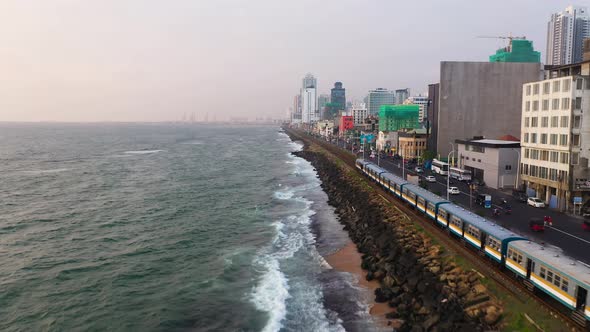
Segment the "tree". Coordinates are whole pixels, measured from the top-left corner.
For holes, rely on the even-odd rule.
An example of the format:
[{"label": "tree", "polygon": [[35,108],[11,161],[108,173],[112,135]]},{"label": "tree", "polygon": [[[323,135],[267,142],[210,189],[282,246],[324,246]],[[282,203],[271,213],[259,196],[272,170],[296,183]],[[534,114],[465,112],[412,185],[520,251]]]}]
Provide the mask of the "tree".
[{"label": "tree", "polygon": [[435,152],[428,150],[423,150],[421,157],[421,158],[423,161],[430,160],[434,159],[436,156]]}]

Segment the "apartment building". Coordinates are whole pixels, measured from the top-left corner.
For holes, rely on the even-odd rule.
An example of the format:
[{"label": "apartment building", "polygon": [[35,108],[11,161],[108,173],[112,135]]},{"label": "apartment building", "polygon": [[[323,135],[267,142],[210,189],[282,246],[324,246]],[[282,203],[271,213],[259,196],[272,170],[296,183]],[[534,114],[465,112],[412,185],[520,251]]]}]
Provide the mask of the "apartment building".
[{"label": "apartment building", "polygon": [[566,209],[571,206],[573,197],[583,197],[584,201],[590,196],[590,173],[588,169],[588,160],[590,156],[590,116],[583,117],[583,110],[590,110],[590,76],[590,62],[559,66],[548,66],[547,79],[541,81],[524,84],[523,89],[521,133],[521,178],[527,189],[529,195],[541,198],[552,208]]}]

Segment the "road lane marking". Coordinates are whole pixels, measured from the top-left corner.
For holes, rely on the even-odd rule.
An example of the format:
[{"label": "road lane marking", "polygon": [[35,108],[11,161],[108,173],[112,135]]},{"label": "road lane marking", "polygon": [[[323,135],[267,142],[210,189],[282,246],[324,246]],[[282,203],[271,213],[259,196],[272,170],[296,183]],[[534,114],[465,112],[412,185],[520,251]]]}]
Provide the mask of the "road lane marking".
[{"label": "road lane marking", "polygon": [[585,240],[572,234],[568,233],[557,228],[552,226],[544,226],[555,230],[556,230],[562,233],[572,237],[579,240],[587,243],[590,244],[590,241]]}]

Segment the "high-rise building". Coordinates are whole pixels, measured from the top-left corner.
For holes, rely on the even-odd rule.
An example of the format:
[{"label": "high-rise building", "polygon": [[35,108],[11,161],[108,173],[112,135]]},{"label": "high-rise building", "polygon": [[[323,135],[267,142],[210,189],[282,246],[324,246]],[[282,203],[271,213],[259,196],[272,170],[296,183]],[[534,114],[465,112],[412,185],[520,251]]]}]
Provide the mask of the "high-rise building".
[{"label": "high-rise building", "polygon": [[565,10],[551,15],[547,30],[547,41],[546,64],[551,65],[561,65],[570,64],[582,61],[583,57],[583,39],[590,36],[590,18],[586,7],[574,6],[568,6]]},{"label": "high-rise building", "polygon": [[301,108],[301,95],[298,95],[294,96],[293,106],[291,109],[291,122],[294,123],[301,123],[302,119]]},{"label": "high-rise building", "polygon": [[353,105],[351,108],[351,112],[353,117],[353,121],[355,126],[358,126],[364,123],[365,120],[368,116],[368,111],[365,104],[363,103],[359,103],[361,104]]},{"label": "high-rise building", "polygon": [[428,103],[428,97],[419,95],[417,96],[412,96],[406,99],[403,104],[414,104],[419,106],[419,122],[421,122],[425,121],[426,115],[426,110]]},{"label": "high-rise building", "polygon": [[346,110],[346,105],[345,90],[341,82],[335,82],[334,86],[335,87],[331,89],[331,101],[330,99],[331,104],[337,108],[337,111],[344,110]]},{"label": "high-rise building", "polygon": [[395,96],[394,92],[383,88],[376,88],[378,89],[369,91],[367,98],[367,107],[370,115],[378,115],[382,105],[390,105],[395,104]]},{"label": "high-rise building", "polygon": [[328,94],[320,94],[318,97],[318,107],[319,115],[321,119],[327,119],[325,115],[326,107],[330,102],[330,95]]},{"label": "high-rise building", "polygon": [[312,74],[308,74],[302,79],[301,100],[302,123],[311,123],[319,120],[319,111],[317,105],[317,82],[315,78]]},{"label": "high-rise building", "polygon": [[410,89],[408,88],[404,88],[406,89],[399,89],[395,90],[395,104],[399,104],[399,105],[403,104],[405,100],[409,97],[410,93]]}]

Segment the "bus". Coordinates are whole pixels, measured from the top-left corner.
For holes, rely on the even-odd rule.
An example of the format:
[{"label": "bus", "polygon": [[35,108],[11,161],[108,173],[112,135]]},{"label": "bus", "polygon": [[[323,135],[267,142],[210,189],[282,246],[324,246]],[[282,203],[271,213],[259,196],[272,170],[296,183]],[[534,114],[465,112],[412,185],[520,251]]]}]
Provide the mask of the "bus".
[{"label": "bus", "polygon": [[431,168],[434,173],[446,176],[447,174],[448,176],[449,164],[444,162],[443,162],[436,159],[435,158],[432,162]]},{"label": "bus", "polygon": [[463,169],[456,167],[451,167],[450,170],[450,177],[454,179],[456,179],[460,181],[470,181],[472,177],[471,176],[471,171]]}]

